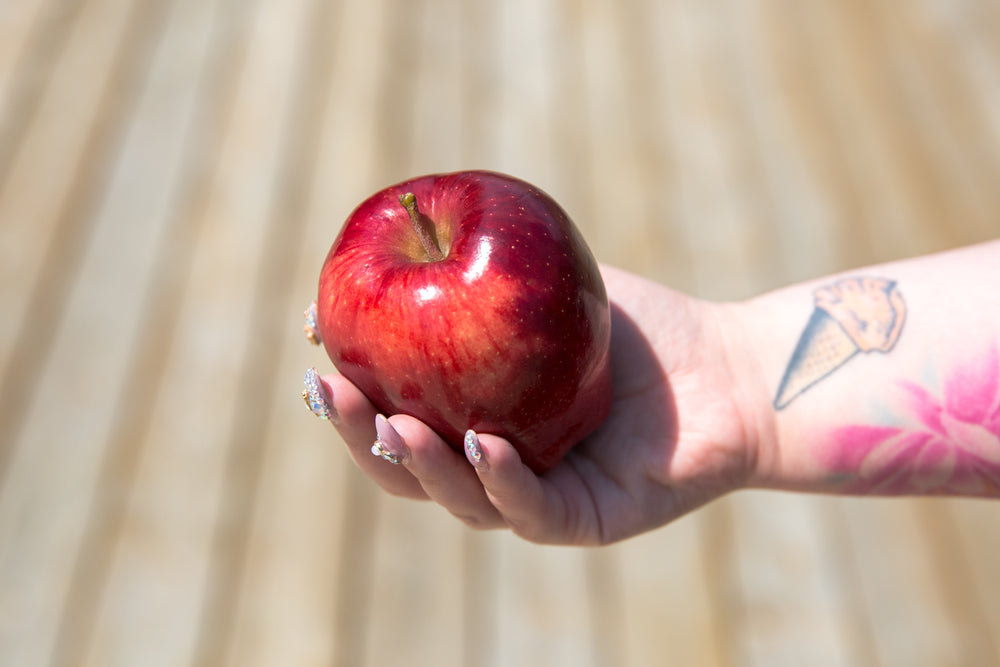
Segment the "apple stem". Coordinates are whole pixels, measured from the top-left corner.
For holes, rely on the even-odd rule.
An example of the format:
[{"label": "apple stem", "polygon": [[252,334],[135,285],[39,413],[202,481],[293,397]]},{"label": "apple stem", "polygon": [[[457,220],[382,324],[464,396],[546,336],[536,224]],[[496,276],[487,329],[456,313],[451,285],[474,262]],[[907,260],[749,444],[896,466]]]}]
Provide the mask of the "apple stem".
[{"label": "apple stem", "polygon": [[445,257],[437,242],[433,222],[419,210],[415,196],[411,191],[399,196],[399,202],[408,213],[416,233],[430,261],[442,261]]}]

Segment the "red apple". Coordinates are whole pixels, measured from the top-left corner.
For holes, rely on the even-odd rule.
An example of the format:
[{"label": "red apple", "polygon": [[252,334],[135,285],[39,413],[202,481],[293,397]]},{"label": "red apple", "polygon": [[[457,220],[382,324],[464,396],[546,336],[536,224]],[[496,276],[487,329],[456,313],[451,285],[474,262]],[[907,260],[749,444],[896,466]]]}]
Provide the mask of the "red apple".
[{"label": "red apple", "polygon": [[482,170],[420,177],[385,189],[366,200],[350,215],[325,260],[320,276],[317,315],[318,332],[334,365],[385,414],[406,413],[425,422],[459,451],[466,429],[503,436],[513,443],[525,463],[537,472],[545,472],[605,419],[611,403],[609,303],[598,265],[572,221],[554,200],[532,185],[509,176]]}]

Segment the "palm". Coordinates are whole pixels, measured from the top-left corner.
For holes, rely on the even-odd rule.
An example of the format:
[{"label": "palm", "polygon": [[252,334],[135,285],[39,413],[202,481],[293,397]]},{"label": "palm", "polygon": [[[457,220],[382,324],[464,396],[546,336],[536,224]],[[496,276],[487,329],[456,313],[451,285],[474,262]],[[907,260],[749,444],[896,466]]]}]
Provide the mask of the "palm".
[{"label": "palm", "polygon": [[574,543],[609,542],[660,525],[737,486],[746,469],[740,423],[728,389],[731,385],[722,350],[722,339],[709,314],[711,307],[617,269],[605,267],[604,274],[612,304],[613,325],[612,356],[615,395],[611,413],[602,427],[570,452],[563,464],[549,474],[546,480],[565,502],[567,539]]},{"label": "palm", "polygon": [[662,524],[736,487],[748,473],[745,449],[724,350],[719,308],[690,298],[618,269],[602,268],[612,306],[612,362],[614,377],[614,402],[609,417],[597,431],[573,448],[561,464],[541,478],[529,472],[507,440],[480,433],[490,465],[475,472],[462,455],[448,447],[430,428],[412,417],[397,415],[390,419],[410,451],[402,466],[392,466],[369,454],[375,410],[356,388],[340,376],[327,376],[341,420],[337,426],[358,466],[390,493],[415,498],[431,498],[468,523],[480,527],[506,526],[528,539],[543,542],[583,544],[603,543],[627,537]]}]

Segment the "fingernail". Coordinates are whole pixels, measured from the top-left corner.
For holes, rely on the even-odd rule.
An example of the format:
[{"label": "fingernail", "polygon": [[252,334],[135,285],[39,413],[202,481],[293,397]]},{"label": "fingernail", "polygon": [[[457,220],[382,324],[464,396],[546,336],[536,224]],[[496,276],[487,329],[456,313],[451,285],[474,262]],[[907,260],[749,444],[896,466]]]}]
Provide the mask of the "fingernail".
[{"label": "fingernail", "polygon": [[312,301],[307,309],[303,312],[305,321],[303,330],[308,341],[314,345],[318,345],[322,342],[318,331],[317,318],[317,305],[316,301]]},{"label": "fingernail", "polygon": [[466,433],[464,437],[464,447],[467,458],[477,470],[487,470],[487,463],[478,436],[474,431],[470,429]]},{"label": "fingernail", "polygon": [[373,455],[378,456],[394,464],[399,464],[408,456],[409,451],[399,434],[383,414],[377,414],[375,421],[377,438],[371,449]]},{"label": "fingernail", "polygon": [[308,368],[304,375],[304,388],[301,395],[311,412],[318,417],[322,419],[330,420],[336,423],[338,417],[335,410],[325,396],[326,392],[320,380],[318,372],[315,368]]}]

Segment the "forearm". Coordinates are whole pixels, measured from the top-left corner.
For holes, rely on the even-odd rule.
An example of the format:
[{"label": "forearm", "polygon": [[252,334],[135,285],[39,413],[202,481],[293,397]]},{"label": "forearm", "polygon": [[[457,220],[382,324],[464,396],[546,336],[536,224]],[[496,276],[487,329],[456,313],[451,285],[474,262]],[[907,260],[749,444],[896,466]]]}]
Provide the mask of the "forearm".
[{"label": "forearm", "polygon": [[753,409],[757,437],[754,486],[834,493],[891,494],[931,493],[1000,496],[1000,241],[956,251],[858,270],[767,294],[737,306],[746,334],[747,353],[756,360],[756,404]]}]

